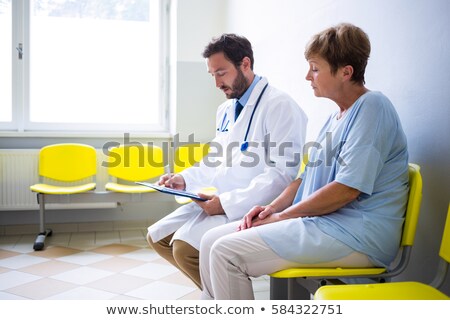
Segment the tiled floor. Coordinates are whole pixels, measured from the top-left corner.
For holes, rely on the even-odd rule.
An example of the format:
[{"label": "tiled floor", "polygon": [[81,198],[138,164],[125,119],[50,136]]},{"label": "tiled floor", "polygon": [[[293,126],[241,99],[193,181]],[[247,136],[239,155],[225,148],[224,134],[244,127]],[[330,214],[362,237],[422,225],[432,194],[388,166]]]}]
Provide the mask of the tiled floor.
[{"label": "tiled floor", "polygon": [[[13,299],[51,300],[92,299],[106,300],[110,299],[179,300],[199,300],[200,292],[193,283],[149,248],[145,240],[145,230],[128,230],[124,231],[104,232],[56,233],[47,238],[45,251],[33,251],[34,235],[0,236],[0,300]],[[269,299],[269,279],[265,277],[252,280],[256,299]]]}]

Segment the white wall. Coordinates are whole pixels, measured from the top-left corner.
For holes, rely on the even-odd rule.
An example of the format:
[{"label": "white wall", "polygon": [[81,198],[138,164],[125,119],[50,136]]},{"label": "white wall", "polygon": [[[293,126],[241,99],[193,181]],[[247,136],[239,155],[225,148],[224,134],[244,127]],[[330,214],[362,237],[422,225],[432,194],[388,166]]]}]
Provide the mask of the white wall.
[{"label": "white wall", "polygon": [[[305,45],[312,35],[331,25],[341,22],[350,22],[362,27],[369,35],[372,45],[372,52],[366,74],[368,89],[382,91],[390,98],[396,107],[408,138],[411,162],[421,164],[424,183],[422,211],[410,266],[399,279],[410,279],[428,282],[433,276],[436,269],[438,250],[450,194],[450,146],[449,142],[450,132],[450,91],[447,86],[450,81],[450,23],[448,17],[450,2],[446,0],[387,0],[371,1],[349,0],[323,0],[309,1],[287,0],[212,0],[181,1],[178,21],[184,25],[178,28],[179,36],[180,56],[187,59],[196,60],[194,52],[201,52],[210,34],[219,34],[223,32],[234,32],[247,36],[253,45],[255,56],[255,70],[258,74],[267,76],[270,82],[293,96],[309,115],[308,140],[314,139],[325,118],[335,107],[329,100],[314,98],[309,84],[305,79],[307,64],[303,55]],[[198,90],[197,83],[191,83],[185,90]],[[445,292],[450,293],[450,279],[446,280]],[[196,18],[202,22],[190,25]],[[183,16],[188,11],[190,16]]]},{"label": "white wall", "polygon": [[209,142],[215,135],[215,117],[217,106],[225,100],[224,96],[215,86],[213,79],[207,72],[206,64],[202,56],[203,49],[213,37],[223,32],[225,23],[226,1],[216,0],[193,0],[185,1],[181,0],[177,2],[176,19],[176,78],[176,100],[175,104],[176,116],[175,133],[178,133],[183,141],[187,141],[189,135],[194,134],[195,141],[202,142]]}]

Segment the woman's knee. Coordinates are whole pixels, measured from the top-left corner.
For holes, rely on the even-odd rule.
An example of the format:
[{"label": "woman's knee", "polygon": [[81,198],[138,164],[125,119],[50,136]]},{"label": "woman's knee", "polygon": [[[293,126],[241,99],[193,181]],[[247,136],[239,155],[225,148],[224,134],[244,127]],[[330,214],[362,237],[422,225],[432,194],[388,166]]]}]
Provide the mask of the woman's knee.
[{"label": "woman's knee", "polygon": [[203,254],[204,251],[205,253],[210,251],[212,246],[214,243],[218,238],[217,234],[211,231],[214,229],[210,230],[204,234],[201,240],[200,246],[200,250]]},{"label": "woman's knee", "polygon": [[217,240],[227,235],[235,232],[236,230],[236,223],[228,223],[228,224],[216,227],[208,231],[203,235],[200,246],[200,250],[202,253],[205,252],[210,252],[213,245]]},{"label": "woman's knee", "polygon": [[238,265],[243,263],[249,255],[252,255],[259,250],[258,238],[254,235],[257,235],[256,230],[250,229],[247,231],[243,231],[225,235],[219,238],[211,245],[210,258],[211,267],[214,268],[214,265],[221,264],[225,264]]},{"label": "woman's knee", "polygon": [[215,240],[211,245],[210,254],[210,263],[226,263],[230,256],[234,256],[235,254],[230,248],[229,242],[226,236]]}]

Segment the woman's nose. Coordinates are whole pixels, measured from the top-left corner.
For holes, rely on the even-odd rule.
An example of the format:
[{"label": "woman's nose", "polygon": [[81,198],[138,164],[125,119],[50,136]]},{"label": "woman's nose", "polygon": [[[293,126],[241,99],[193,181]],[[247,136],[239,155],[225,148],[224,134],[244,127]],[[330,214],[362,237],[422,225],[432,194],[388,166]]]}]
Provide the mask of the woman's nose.
[{"label": "woman's nose", "polygon": [[308,81],[312,80],[311,75],[310,77],[310,72],[309,70],[306,74],[305,79]]}]

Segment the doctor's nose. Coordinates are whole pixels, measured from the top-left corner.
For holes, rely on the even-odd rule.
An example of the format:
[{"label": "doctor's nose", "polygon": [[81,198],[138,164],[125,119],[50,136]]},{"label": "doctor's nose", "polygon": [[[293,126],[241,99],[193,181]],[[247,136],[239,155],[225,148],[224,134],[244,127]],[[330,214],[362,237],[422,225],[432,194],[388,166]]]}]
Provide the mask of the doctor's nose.
[{"label": "doctor's nose", "polygon": [[217,76],[214,77],[216,87],[219,88],[224,84],[219,80]]}]

